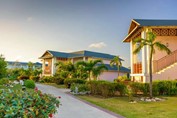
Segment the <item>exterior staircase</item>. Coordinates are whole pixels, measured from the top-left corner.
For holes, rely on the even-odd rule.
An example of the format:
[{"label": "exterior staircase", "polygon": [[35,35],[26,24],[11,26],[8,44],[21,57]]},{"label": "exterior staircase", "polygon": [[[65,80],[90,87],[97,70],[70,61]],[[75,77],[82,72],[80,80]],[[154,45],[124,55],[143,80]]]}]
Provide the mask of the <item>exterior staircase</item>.
[{"label": "exterior staircase", "polygon": [[158,60],[154,60],[153,63],[154,67],[153,70],[154,68],[154,73],[159,74],[160,74],[171,68],[172,68],[177,65],[177,50],[176,50],[171,53],[171,54],[164,57]]}]

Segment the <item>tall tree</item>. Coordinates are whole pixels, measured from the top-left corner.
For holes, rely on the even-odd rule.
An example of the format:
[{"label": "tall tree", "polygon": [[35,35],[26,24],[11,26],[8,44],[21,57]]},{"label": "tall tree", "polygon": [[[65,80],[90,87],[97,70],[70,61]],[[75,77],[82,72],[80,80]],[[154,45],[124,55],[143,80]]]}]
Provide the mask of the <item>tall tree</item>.
[{"label": "tall tree", "polygon": [[104,65],[102,60],[91,60],[89,61],[81,61],[76,64],[81,65],[83,65],[84,69],[88,72],[89,78],[90,81],[92,79],[90,78],[98,77],[98,75],[100,75],[102,71],[103,73],[103,70],[107,70],[107,67]]},{"label": "tall tree", "polygon": [[0,55],[0,78],[2,78],[6,76],[7,70],[7,62],[6,62],[4,57],[2,56],[4,55]]},{"label": "tall tree", "polygon": [[120,67],[121,69],[122,64],[121,60],[119,56],[115,56],[110,62],[110,66],[114,67],[112,66],[116,65],[117,66],[118,72],[118,76],[119,78],[120,71]]},{"label": "tall tree", "polygon": [[150,50],[149,57],[149,68],[150,84],[150,89],[149,87],[150,91],[150,98],[152,98],[153,97],[152,92],[152,57],[155,52],[155,50],[156,48],[161,51],[164,51],[168,54],[172,53],[171,52],[169,48],[160,42],[159,41],[155,41],[156,35],[152,32],[147,32],[147,36],[146,39],[140,38],[135,39],[134,42],[135,43],[139,43],[139,44],[135,50],[132,52],[135,54],[139,53],[144,46],[148,46]]}]

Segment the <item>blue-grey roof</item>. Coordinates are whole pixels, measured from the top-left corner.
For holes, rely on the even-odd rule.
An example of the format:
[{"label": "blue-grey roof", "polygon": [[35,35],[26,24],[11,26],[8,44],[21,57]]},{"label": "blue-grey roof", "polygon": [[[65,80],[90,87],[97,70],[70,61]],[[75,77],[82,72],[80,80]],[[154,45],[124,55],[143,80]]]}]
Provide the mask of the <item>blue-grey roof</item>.
[{"label": "blue-grey roof", "polygon": [[70,53],[60,52],[48,50],[49,54],[50,53],[55,57],[57,57],[68,58],[69,54]]},{"label": "blue-grey roof", "polygon": [[[105,65],[108,69],[110,71],[118,71],[117,66],[116,65],[110,66],[110,64],[105,64]],[[121,66],[120,71],[121,72],[123,72],[130,73],[130,69],[129,69],[125,67]],[[98,65],[100,65],[99,63]]]},{"label": "blue-grey roof", "polygon": [[[11,61],[7,61],[7,64],[12,65],[16,63],[22,65],[28,65],[29,62],[21,62]],[[37,66],[42,66],[42,64],[38,62],[34,63],[33,64]]]},{"label": "blue-grey roof", "polygon": [[[77,57],[83,57],[83,56],[88,57],[92,57],[101,58],[108,59],[112,59],[116,56],[114,55],[112,55],[104,53],[95,52],[83,50],[83,51],[72,52],[70,58]],[[74,55],[73,56],[73,54],[74,54]]]},{"label": "blue-grey roof", "polygon": [[140,26],[177,26],[177,20],[159,20],[145,19],[135,19],[133,20],[140,24]]},{"label": "blue-grey roof", "polygon": [[[83,50],[83,51],[72,52],[70,53],[60,52],[48,50],[49,54],[50,53],[55,57],[69,58],[82,57],[92,57],[99,58],[108,59],[112,59],[116,56],[114,55],[112,55],[104,53],[95,52]],[[121,60],[123,61],[122,58]]]},{"label": "blue-grey roof", "polygon": [[[118,70],[116,65],[110,66],[109,64],[105,64],[105,66],[109,69],[107,70],[116,71]],[[120,67],[120,72],[123,72],[130,73],[130,69],[127,68],[123,66]]]}]

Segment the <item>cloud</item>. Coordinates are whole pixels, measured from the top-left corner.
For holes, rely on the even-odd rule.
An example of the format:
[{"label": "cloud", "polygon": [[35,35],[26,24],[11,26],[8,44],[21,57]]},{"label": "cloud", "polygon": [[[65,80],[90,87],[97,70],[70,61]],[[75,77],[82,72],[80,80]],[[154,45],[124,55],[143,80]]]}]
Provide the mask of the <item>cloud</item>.
[{"label": "cloud", "polygon": [[29,22],[33,20],[33,17],[27,17],[27,21]]},{"label": "cloud", "polygon": [[98,43],[94,43],[89,45],[89,48],[102,48],[107,46],[104,42],[100,42]]}]

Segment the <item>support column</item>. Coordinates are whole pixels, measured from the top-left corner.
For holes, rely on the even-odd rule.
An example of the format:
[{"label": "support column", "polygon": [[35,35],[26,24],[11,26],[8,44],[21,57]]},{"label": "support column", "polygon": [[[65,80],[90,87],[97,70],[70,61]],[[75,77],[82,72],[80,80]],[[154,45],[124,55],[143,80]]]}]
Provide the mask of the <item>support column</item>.
[{"label": "support column", "polygon": [[130,44],[130,61],[131,69],[131,73],[132,75],[134,71],[133,68],[134,70],[133,65],[133,57],[134,59],[133,52],[133,41],[131,41]]},{"label": "support column", "polygon": [[52,58],[52,66],[51,67],[52,75],[54,75],[56,70],[55,64],[56,62],[56,58],[54,58],[56,57]]},{"label": "support column", "polygon": [[[143,78],[143,82],[146,82],[147,66],[147,46],[144,46],[142,49],[142,73],[146,76],[144,77]],[[141,38],[146,39],[146,31],[142,31],[141,34]]]}]

